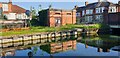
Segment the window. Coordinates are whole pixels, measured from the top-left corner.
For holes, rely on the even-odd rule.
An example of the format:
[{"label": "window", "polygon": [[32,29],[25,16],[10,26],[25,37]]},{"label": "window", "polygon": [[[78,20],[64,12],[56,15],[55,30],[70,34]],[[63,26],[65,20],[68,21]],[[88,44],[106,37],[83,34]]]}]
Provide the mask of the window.
[{"label": "window", "polygon": [[54,14],[60,15],[60,13],[56,13]]},{"label": "window", "polygon": [[85,15],[85,11],[83,9],[82,14],[83,17]]},{"label": "window", "polygon": [[86,14],[93,14],[93,10],[86,10]]},{"label": "window", "polygon": [[93,19],[92,16],[86,16],[85,21],[88,22],[92,22]]},{"label": "window", "polygon": [[71,13],[67,13],[67,15],[71,15]]},{"label": "window", "polygon": [[16,19],[16,17],[15,13],[9,13],[8,18],[9,19]]},{"label": "window", "polygon": [[103,18],[103,16],[101,15],[96,15],[95,23],[96,22],[102,22]]},{"label": "window", "polygon": [[109,12],[116,12],[116,7],[112,6],[113,7],[109,7]]},{"label": "window", "polygon": [[8,4],[2,4],[3,8],[3,11],[8,11]]},{"label": "window", "polygon": [[104,9],[104,7],[98,7],[100,8],[96,8],[96,13],[103,13]]},{"label": "window", "polygon": [[22,18],[21,14],[17,14],[17,19],[22,19]]},{"label": "window", "polygon": [[80,13],[76,13],[76,16],[80,16]]}]

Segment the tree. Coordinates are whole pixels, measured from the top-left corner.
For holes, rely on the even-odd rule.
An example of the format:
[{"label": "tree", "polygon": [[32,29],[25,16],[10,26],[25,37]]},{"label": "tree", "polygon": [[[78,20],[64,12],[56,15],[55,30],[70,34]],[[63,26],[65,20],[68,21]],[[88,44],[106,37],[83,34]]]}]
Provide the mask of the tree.
[{"label": "tree", "polygon": [[35,8],[31,6],[30,9],[32,17],[32,19],[36,19],[36,12]]},{"label": "tree", "polygon": [[6,21],[8,19],[6,15],[3,16],[3,17]]},{"label": "tree", "polygon": [[39,11],[43,10],[42,9],[42,6],[40,4],[39,6]]}]

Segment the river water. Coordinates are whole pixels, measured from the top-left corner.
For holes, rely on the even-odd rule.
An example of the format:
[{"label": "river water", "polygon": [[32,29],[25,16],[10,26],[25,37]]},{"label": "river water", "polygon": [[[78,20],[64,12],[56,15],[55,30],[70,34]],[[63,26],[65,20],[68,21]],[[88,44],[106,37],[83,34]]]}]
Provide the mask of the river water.
[{"label": "river water", "polygon": [[[24,56],[29,58],[35,56],[40,57],[43,56],[47,56],[49,57],[50,55],[50,58],[52,57],[54,58],[54,56],[84,56],[82,57],[89,56],[101,56],[116,57],[117,55],[117,58],[120,54],[120,36],[112,35],[97,35],[93,36],[68,36],[55,38],[53,38],[57,40],[52,40],[52,42],[49,42],[49,41],[45,43],[32,44],[21,46],[13,47],[3,48],[2,51],[4,52],[1,52],[1,57],[14,56],[14,57],[17,56]],[[37,57],[33,57],[35,58]]]}]

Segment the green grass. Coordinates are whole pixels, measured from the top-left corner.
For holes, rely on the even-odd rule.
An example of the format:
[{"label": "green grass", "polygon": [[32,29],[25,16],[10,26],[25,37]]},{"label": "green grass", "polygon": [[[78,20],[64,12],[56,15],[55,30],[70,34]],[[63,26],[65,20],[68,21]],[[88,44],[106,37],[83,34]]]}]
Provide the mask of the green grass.
[{"label": "green grass", "polygon": [[100,28],[100,24],[95,24],[91,26],[89,25],[90,26],[86,25],[67,25],[59,27],[47,27],[39,26],[35,27],[33,26],[29,29],[31,30],[26,30],[14,31],[2,32],[1,31],[0,36],[7,36],[18,35],[27,34],[31,34],[43,32],[52,32],[57,31],[70,30],[77,28]]}]

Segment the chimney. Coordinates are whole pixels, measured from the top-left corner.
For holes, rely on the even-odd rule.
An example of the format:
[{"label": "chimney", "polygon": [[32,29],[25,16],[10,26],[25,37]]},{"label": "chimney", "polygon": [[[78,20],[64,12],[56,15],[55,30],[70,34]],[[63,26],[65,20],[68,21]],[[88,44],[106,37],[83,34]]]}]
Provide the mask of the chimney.
[{"label": "chimney", "polygon": [[75,4],[74,9],[77,9],[79,7],[76,5]]},{"label": "chimney", "polygon": [[9,0],[9,2],[12,2],[12,0]]},{"label": "chimney", "polygon": [[101,0],[98,0],[98,2],[101,2]]},{"label": "chimney", "polygon": [[118,2],[119,6],[120,4],[120,0]]},{"label": "chimney", "polygon": [[105,2],[108,2],[108,0],[105,0]]},{"label": "chimney", "polygon": [[8,7],[9,5],[8,9],[10,13],[12,10],[12,0],[9,0]]},{"label": "chimney", "polygon": [[88,1],[86,1],[85,4],[86,7],[88,5]]},{"label": "chimney", "polygon": [[108,0],[98,0],[98,2],[108,2]]}]

